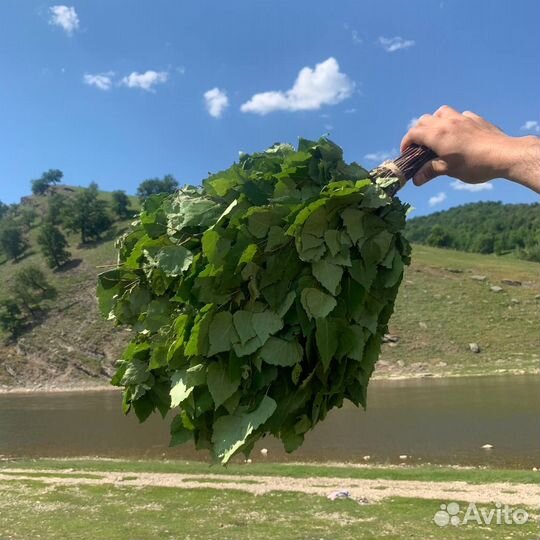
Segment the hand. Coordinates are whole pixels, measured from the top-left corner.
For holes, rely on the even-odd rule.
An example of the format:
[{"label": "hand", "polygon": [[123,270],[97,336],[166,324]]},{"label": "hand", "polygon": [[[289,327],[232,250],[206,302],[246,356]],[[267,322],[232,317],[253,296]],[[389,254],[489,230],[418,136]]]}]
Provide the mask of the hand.
[{"label": "hand", "polygon": [[448,106],[443,106],[432,115],[423,115],[402,139],[401,150],[414,143],[426,146],[434,151],[439,156],[423,166],[413,179],[414,183],[419,186],[440,175],[448,175],[468,183],[475,184],[502,177],[513,180],[540,193],[540,139],[531,136],[516,138],[507,135],[497,127],[471,111],[460,113]]}]

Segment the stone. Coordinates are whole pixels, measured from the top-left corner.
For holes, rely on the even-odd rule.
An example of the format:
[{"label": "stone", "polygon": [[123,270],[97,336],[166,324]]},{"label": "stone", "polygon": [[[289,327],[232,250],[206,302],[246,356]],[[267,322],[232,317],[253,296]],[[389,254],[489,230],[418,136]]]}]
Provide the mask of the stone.
[{"label": "stone", "polygon": [[330,500],[345,499],[350,498],[350,492],[346,490],[340,490],[331,493],[326,497]]},{"label": "stone", "polygon": [[503,291],[503,288],[498,286],[491,286],[490,289],[493,292],[497,293]]},{"label": "stone", "polygon": [[268,452],[268,449],[264,448],[263,447],[260,451],[260,452],[263,456],[267,456]]},{"label": "stone", "polygon": [[486,276],[482,275],[473,275],[472,274],[471,279],[478,281],[486,281]]},{"label": "stone", "polygon": [[365,455],[364,457],[363,455],[363,460],[365,461],[369,461],[371,458],[371,456],[369,455]]},{"label": "stone", "polygon": [[404,454],[400,455],[399,454],[399,459],[403,461],[408,459],[409,456]]},{"label": "stone", "polygon": [[482,449],[489,450],[493,448],[493,445],[489,444],[484,444],[482,447]]},{"label": "stone", "polygon": [[390,334],[384,334],[383,338],[383,342],[386,343],[390,342],[392,343],[396,343],[400,340],[399,336]]},{"label": "stone", "polygon": [[419,324],[420,328],[424,329],[424,330],[428,328],[427,324],[424,322],[419,322]]},{"label": "stone", "polygon": [[511,300],[512,305],[513,304],[518,304],[520,303],[519,299],[513,298]]},{"label": "stone", "polygon": [[476,353],[480,353],[481,350],[479,345],[476,343],[469,343],[469,348],[471,352]]},{"label": "stone", "polygon": [[522,282],[518,280],[508,279],[501,279],[501,283],[506,285],[513,286],[521,286],[522,284]]}]

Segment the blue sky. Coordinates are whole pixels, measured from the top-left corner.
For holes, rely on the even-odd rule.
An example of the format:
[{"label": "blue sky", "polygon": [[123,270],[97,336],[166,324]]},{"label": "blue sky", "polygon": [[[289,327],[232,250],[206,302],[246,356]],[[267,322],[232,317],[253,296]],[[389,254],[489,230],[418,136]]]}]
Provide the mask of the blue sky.
[{"label": "blue sky", "polygon": [[[444,104],[480,113],[512,135],[538,134],[540,118],[540,3],[536,0],[433,0],[383,1],[379,0],[295,1],[79,0],[67,3],[25,0],[1,0],[0,72],[0,201],[15,202],[29,191],[29,181],[51,167],[63,170],[66,183],[84,185],[95,180],[103,190],[124,189],[132,194],[143,179],[173,173],[180,183],[197,183],[209,173],[228,167],[240,153],[261,150],[277,141],[296,143],[298,136],[314,138],[326,133],[345,149],[345,159],[358,161],[368,168],[377,165],[377,160],[395,152],[411,120]],[[415,207],[417,215],[476,200],[501,200],[507,202],[534,202],[535,194],[503,180],[494,180],[492,189],[474,192],[455,189],[453,181],[442,177],[421,188],[406,186],[400,196]]]}]

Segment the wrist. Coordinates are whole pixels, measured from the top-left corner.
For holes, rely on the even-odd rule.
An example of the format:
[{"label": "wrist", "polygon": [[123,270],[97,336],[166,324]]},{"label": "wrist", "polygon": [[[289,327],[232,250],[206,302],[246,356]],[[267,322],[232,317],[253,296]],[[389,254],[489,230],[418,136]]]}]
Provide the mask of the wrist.
[{"label": "wrist", "polygon": [[508,151],[504,153],[501,176],[532,189],[540,193],[540,138],[533,136],[527,136],[523,137],[510,137],[508,143]]}]

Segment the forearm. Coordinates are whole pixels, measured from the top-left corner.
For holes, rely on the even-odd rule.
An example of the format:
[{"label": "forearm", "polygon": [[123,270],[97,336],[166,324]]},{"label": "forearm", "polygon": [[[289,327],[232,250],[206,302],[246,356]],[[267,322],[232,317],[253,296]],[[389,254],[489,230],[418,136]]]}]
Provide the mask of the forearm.
[{"label": "forearm", "polygon": [[540,193],[540,138],[533,136],[514,138],[511,141],[512,148],[506,157],[503,176],[515,182]]}]

